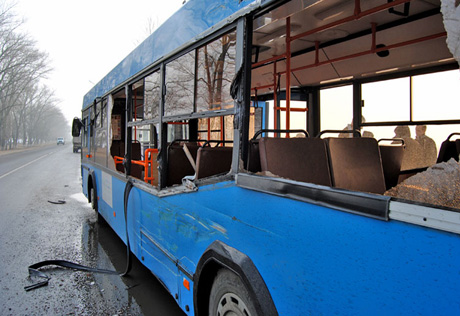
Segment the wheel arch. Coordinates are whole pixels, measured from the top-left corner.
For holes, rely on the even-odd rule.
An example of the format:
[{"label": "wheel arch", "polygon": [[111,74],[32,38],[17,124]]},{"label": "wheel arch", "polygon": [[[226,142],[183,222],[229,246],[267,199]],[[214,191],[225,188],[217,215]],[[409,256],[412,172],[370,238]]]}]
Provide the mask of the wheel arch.
[{"label": "wheel arch", "polygon": [[275,305],[268,289],[262,277],[251,259],[245,254],[231,247],[220,241],[214,241],[206,250],[199,260],[194,278],[194,286],[193,290],[195,315],[208,315],[209,298],[213,281],[216,276],[218,271],[223,268],[231,270],[239,276],[248,290],[252,299],[256,302],[257,315],[267,315],[274,316],[278,315]]}]

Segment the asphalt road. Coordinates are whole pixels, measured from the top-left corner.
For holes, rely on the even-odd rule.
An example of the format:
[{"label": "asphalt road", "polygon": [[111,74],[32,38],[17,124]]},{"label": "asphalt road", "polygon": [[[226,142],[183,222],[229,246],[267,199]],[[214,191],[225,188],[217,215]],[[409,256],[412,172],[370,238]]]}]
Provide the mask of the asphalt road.
[{"label": "asphalt road", "polygon": [[[23,288],[40,280],[35,277],[29,279],[27,266],[45,260],[61,259],[101,268],[121,271],[125,269],[126,247],[108,226],[96,222],[96,215],[81,192],[80,154],[73,154],[71,144],[63,146],[49,146],[8,154],[0,154],[0,315],[185,315],[175,304],[174,299],[148,270],[141,265],[138,260],[134,259],[132,271],[127,278],[116,275],[95,274],[54,267],[43,270],[51,277],[49,285],[27,292]],[[52,204],[60,200],[65,204]]]}]

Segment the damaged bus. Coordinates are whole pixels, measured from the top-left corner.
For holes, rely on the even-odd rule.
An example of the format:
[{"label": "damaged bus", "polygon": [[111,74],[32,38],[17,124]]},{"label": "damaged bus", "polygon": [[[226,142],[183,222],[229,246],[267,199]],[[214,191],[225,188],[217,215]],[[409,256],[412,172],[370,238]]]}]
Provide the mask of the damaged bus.
[{"label": "damaged bus", "polygon": [[81,166],[83,192],[100,218],[108,223],[134,254],[162,283],[187,315],[235,315],[382,314],[460,314],[460,288],[460,102],[456,93],[460,87],[459,65],[447,47],[440,0],[242,0],[190,0],[85,95],[81,119],[74,120],[74,136],[82,135]]}]

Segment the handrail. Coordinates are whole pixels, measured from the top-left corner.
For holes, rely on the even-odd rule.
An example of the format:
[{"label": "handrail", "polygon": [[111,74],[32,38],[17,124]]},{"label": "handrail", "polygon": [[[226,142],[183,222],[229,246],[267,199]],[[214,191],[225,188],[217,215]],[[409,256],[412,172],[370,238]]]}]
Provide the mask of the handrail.
[{"label": "handrail", "polygon": [[[131,160],[131,163],[133,163],[141,166],[144,167],[144,181],[153,185],[153,180],[154,182],[155,178],[153,175],[154,171],[153,159],[153,155],[154,153],[158,153],[158,149],[152,148],[147,148],[144,154],[145,160]],[[124,159],[123,157],[116,156],[112,157],[114,158],[115,165],[122,163],[123,163]],[[149,172],[150,171],[150,175],[149,177]],[[149,170],[149,166],[150,166],[150,170]]]},{"label": "handrail", "polygon": [[271,129],[261,129],[255,133],[251,140],[253,140],[257,139],[258,136],[264,133],[268,133],[270,132],[279,134],[282,133],[301,133],[305,134],[306,137],[309,138],[309,133],[306,131],[301,129],[289,130]]},{"label": "handrail", "polygon": [[323,134],[330,133],[351,133],[358,133],[360,138],[361,136],[361,132],[358,130],[350,130],[347,129],[343,130],[324,130],[319,133],[316,137],[316,138],[320,138]]},{"label": "handrail", "polygon": [[216,146],[214,147],[218,147],[220,144],[233,143],[233,140],[206,140],[202,146],[199,147],[204,147],[212,145],[209,143],[216,143]]},{"label": "handrail", "polygon": [[378,140],[378,144],[379,143],[382,141],[392,141],[393,143],[396,142],[401,142],[402,146],[405,146],[405,143],[404,139],[400,138],[382,138]]},{"label": "handrail", "polygon": [[171,141],[168,145],[168,147],[173,145],[174,144],[184,142],[197,142],[197,140],[183,139],[175,139]]},{"label": "handrail", "polygon": [[451,133],[448,137],[447,140],[450,141],[450,138],[453,136],[459,136],[460,134],[460,133],[456,132],[453,132],[455,133]]},{"label": "handrail", "polygon": [[113,156],[115,165],[120,164],[122,164],[124,159],[123,157],[117,156]]}]

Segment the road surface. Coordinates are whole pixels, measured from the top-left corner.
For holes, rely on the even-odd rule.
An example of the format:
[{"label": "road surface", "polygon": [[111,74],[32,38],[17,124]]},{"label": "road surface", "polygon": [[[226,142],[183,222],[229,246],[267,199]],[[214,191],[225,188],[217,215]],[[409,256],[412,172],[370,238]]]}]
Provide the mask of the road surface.
[{"label": "road surface", "polygon": [[[54,267],[44,271],[51,277],[49,285],[27,292],[23,288],[39,280],[35,277],[32,281],[28,276],[28,265],[45,260],[62,259],[106,269],[123,271],[125,267],[126,247],[108,226],[96,222],[97,216],[88,203],[81,190],[80,155],[72,152],[72,144],[61,146],[49,146],[13,153],[0,153],[0,315],[181,315],[185,315],[176,305],[174,299],[148,270],[134,258],[132,273],[128,277],[80,272]],[[59,201],[65,201],[65,204],[52,204]]]}]

